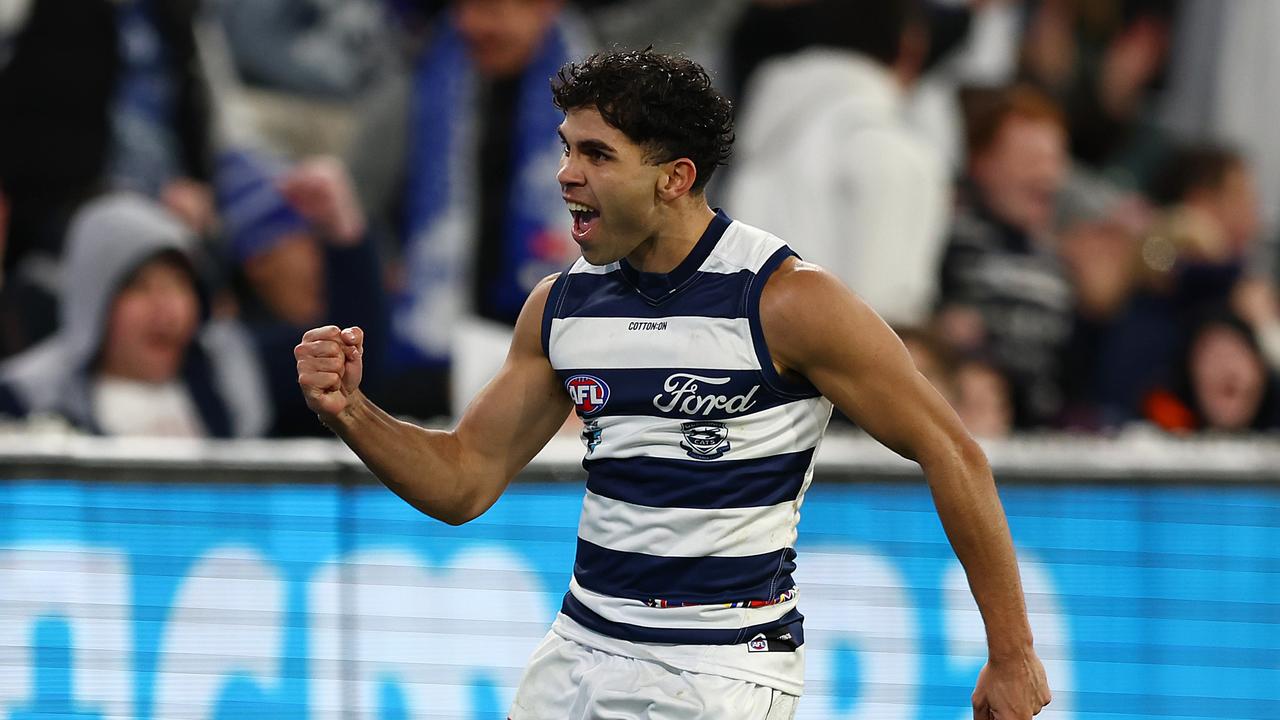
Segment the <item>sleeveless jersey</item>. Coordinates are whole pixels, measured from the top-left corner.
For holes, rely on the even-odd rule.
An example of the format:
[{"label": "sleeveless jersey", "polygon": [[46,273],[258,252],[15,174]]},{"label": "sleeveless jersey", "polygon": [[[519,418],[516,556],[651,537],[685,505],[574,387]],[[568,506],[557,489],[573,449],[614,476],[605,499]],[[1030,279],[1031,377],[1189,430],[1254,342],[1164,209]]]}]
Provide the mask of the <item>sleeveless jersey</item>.
[{"label": "sleeveless jersey", "polygon": [[765,345],[759,315],[759,299],[767,278],[792,252],[780,239],[718,213],[686,259],[668,275],[638,272],[625,261],[597,267],[581,259],[553,283],[543,316],[542,344],[584,423],[586,486],[573,575],[554,630],[576,641],[610,652],[651,659],[685,670],[728,675],[799,695],[803,670],[803,631],[793,576],[799,508],[812,475],[814,457],[832,408],[813,386],[778,375]]}]

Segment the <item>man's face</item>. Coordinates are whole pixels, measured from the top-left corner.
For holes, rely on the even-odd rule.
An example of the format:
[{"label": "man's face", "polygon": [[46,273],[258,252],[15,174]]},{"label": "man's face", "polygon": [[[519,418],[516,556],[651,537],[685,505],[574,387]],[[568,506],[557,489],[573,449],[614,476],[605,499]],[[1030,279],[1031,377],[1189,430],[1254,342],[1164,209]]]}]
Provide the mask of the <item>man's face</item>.
[{"label": "man's face", "polygon": [[530,61],[560,10],[560,0],[453,0],[453,10],[455,21],[479,72],[486,77],[506,77],[519,74]]},{"label": "man's face", "polygon": [[117,294],[111,306],[99,369],[101,373],[115,377],[156,383],[167,382],[177,377],[184,355],[194,336],[198,322],[199,304],[191,276],[175,260],[158,257],[142,265]]},{"label": "man's face", "polygon": [[1028,233],[1042,233],[1050,227],[1057,195],[1064,181],[1067,168],[1065,132],[1054,122],[1011,116],[1004,121],[990,147],[971,160],[971,173],[989,207],[1003,221]]},{"label": "man's face", "polygon": [[586,259],[594,265],[605,265],[628,255],[647,239],[653,236],[660,222],[659,201],[656,194],[663,167],[649,162],[644,148],[605,121],[595,108],[570,109],[559,130],[566,147],[558,177],[564,198],[569,205],[572,225],[571,234]]}]

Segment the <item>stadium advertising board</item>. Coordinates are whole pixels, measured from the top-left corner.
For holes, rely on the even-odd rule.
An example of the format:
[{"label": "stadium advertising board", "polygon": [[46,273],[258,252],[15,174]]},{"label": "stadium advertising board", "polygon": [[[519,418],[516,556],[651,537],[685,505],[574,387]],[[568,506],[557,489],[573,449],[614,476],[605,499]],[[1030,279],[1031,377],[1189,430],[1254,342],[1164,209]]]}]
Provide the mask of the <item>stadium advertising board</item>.
[{"label": "stadium advertising board", "polygon": [[[419,515],[380,487],[206,485],[12,481],[0,487],[0,719],[265,718],[298,719],[503,718],[526,658],[553,618],[569,579],[582,489],[566,484],[517,484],[487,515],[461,528],[449,527]],[[1019,549],[1033,624],[1056,696],[1043,718],[1094,720],[1274,719],[1280,697],[1280,492],[1273,488],[1158,486],[1140,489],[1103,486],[1019,485],[1001,491]],[[807,618],[807,689],[798,717],[828,720],[960,720],[971,717],[967,699],[984,653],[981,622],[922,485],[888,483],[815,486],[804,503],[799,554],[800,608]]]}]

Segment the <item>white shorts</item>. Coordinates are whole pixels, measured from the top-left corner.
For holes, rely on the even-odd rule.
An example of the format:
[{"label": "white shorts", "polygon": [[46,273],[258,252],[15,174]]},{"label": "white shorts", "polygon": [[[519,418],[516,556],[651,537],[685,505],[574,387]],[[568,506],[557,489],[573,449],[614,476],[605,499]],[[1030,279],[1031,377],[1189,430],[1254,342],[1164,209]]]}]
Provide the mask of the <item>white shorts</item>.
[{"label": "white shorts", "polygon": [[531,656],[508,717],[513,720],[793,720],[798,697],[750,682],[706,674],[681,671],[659,663],[614,655],[590,648],[550,632]]}]

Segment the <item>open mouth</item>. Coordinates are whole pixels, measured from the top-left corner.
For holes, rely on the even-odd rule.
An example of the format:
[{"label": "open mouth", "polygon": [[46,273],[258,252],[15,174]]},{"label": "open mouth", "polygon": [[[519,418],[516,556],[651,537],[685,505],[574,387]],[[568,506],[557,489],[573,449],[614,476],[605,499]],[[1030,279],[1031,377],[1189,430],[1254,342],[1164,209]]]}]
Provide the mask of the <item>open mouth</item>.
[{"label": "open mouth", "polygon": [[573,219],[573,227],[572,234],[576,240],[582,240],[594,227],[598,222],[601,213],[594,208],[577,202],[569,201],[567,205]]}]

